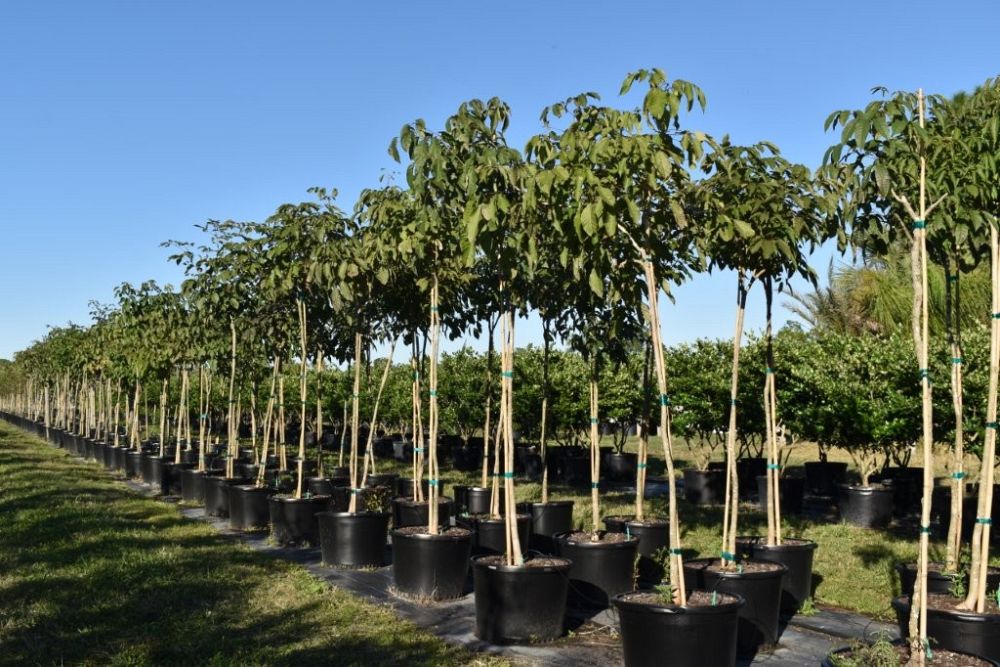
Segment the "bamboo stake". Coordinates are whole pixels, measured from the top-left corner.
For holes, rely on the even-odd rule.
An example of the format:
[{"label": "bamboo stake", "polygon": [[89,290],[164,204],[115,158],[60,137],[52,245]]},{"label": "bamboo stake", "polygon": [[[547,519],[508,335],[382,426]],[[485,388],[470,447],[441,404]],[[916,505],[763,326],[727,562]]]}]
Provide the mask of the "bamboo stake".
[{"label": "bamboo stake", "polygon": [[358,463],[357,459],[358,449],[359,409],[360,375],[362,341],[362,332],[356,331],[355,338],[354,379],[353,378],[351,445],[349,459],[351,486],[351,497],[348,511],[353,514],[357,512],[357,496],[361,489],[358,486]]},{"label": "bamboo stake", "polygon": [[437,272],[435,272],[432,279],[430,324],[431,352],[429,370],[429,394],[428,441],[427,445],[429,450],[428,463],[428,534],[435,535],[439,533],[438,499],[439,495],[439,473],[437,456],[438,412],[437,387],[438,389],[437,367],[439,347],[440,321],[439,316],[439,289]]},{"label": "bamboo stake", "polygon": [[316,376],[316,433],[317,455],[317,475],[324,478],[323,449],[323,424],[322,401],[322,387],[321,380],[324,368],[324,358],[321,350],[317,349],[315,358]]},{"label": "bamboo stake", "polygon": [[270,387],[265,412],[261,460],[260,464],[257,471],[256,486],[261,489],[265,486],[267,461],[269,454],[269,446],[271,439],[271,426],[274,412],[275,400],[275,387],[280,369],[280,356],[276,354],[273,361]]},{"label": "bamboo stake", "polygon": [[738,374],[741,343],[743,332],[746,300],[748,288],[741,270],[738,277],[737,308],[733,345],[729,421],[727,435],[727,480],[725,496],[722,549],[720,554],[723,566],[728,567],[735,559],[735,545],[737,526],[739,495],[738,477],[736,471],[736,443],[738,384]]},{"label": "bamboo stake", "polygon": [[237,449],[236,432],[234,424],[235,414],[235,404],[234,397],[236,362],[236,333],[235,322],[231,317],[230,322],[231,342],[230,373],[228,399],[227,436],[226,478],[234,478],[234,456]]},{"label": "bamboo stake", "polygon": [[[377,422],[380,402],[387,382],[388,376],[392,367],[394,351],[396,343],[395,338],[390,345],[387,361],[382,373],[371,419],[371,427],[369,430],[366,447],[366,460],[367,458],[367,452],[373,451],[373,443],[375,431],[375,425]],[[367,463],[365,469],[365,473],[362,480],[363,487],[367,479]],[[373,455],[371,459],[372,467],[372,473],[375,474],[374,465],[374,458]]]},{"label": "bamboo stake", "polygon": [[304,466],[306,453],[305,442],[307,395],[307,319],[306,307],[304,302],[300,297],[297,301],[297,307],[299,322],[300,352],[301,356],[300,367],[299,393],[300,403],[300,420],[298,457],[296,462],[297,472],[297,480],[295,498],[299,500],[302,496],[304,480]]}]

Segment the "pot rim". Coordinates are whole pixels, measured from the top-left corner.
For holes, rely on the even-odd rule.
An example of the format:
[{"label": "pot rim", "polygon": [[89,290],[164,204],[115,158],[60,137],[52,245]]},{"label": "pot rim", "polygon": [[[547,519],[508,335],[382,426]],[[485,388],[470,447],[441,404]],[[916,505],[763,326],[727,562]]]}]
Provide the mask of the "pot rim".
[{"label": "pot rim", "polygon": [[390,517],[389,513],[366,511],[355,512],[353,513],[345,511],[324,511],[316,513],[316,517],[325,516],[329,516],[336,519],[353,518],[363,519],[380,518],[389,519]]},{"label": "pot rim", "polygon": [[[931,614],[948,617],[959,620],[966,623],[989,624],[1000,624],[1000,613],[980,613],[972,611],[964,611],[941,609],[928,605],[928,614]],[[910,605],[909,596],[897,596],[892,599],[892,605],[894,608],[898,606],[909,611]]]},{"label": "pot rim", "polygon": [[[446,541],[454,542],[465,541],[471,541],[472,537],[472,531],[462,528],[459,529],[466,531],[464,535],[452,535],[421,533],[412,533],[402,532],[403,528],[394,528],[391,532],[394,544],[396,539],[409,540],[407,539],[445,542]],[[453,528],[449,526],[448,529]]]},{"label": "pot rim", "polygon": [[[570,534],[587,531],[573,530],[559,533],[552,536],[557,542],[587,549],[627,549],[638,545],[640,538],[633,536],[627,536],[624,541],[608,543],[600,542],[579,542],[571,541],[566,537]],[[605,534],[610,531],[601,530],[597,533]]]},{"label": "pot rim", "polygon": [[525,503],[533,507],[540,507],[544,508],[550,506],[573,506],[575,502],[574,500],[551,500],[546,502],[538,501],[532,501]]},{"label": "pot rim", "polygon": [[496,555],[482,555],[472,557],[471,562],[472,566],[505,574],[529,574],[557,573],[561,574],[569,571],[572,566],[572,560],[564,557],[546,557],[562,561],[559,565],[549,565],[542,567],[529,567],[525,565],[504,565],[489,564],[480,561],[496,558]]},{"label": "pot rim", "polygon": [[756,540],[766,540],[765,536],[737,536],[736,540],[738,545],[742,540],[745,543],[750,542],[752,547],[770,551],[806,551],[815,550],[819,547],[817,542],[804,538],[787,538],[803,542],[802,544],[785,544],[769,546],[765,544],[753,542]]},{"label": "pot rim", "polygon": [[650,614],[679,615],[720,615],[735,612],[746,605],[746,600],[743,596],[733,593],[725,593],[738,599],[736,601],[717,605],[698,606],[660,605],[637,602],[624,599],[628,596],[642,591],[630,591],[615,595],[610,599],[615,608]]},{"label": "pot rim", "polygon": [[655,517],[644,519],[640,521],[633,516],[607,516],[602,519],[605,523],[609,520],[616,521],[621,521],[627,525],[634,525],[643,528],[665,528],[669,531],[669,520]]},{"label": "pot rim", "polygon": [[331,497],[326,495],[315,495],[308,498],[302,497],[303,498],[285,497],[281,496],[276,493],[268,498],[270,501],[294,505],[303,504],[323,504],[329,502]]},{"label": "pot rim", "polygon": [[894,490],[891,485],[881,482],[875,482],[868,486],[864,486],[860,484],[839,484],[838,487],[845,490],[863,494],[886,493],[893,493]]},{"label": "pot rim", "polygon": [[[782,577],[788,573],[789,569],[787,565],[765,559],[756,559],[752,558],[742,561],[747,562],[765,563],[771,566],[778,566],[777,568],[761,572],[744,572],[712,571],[711,575],[729,579],[763,579],[775,577]],[[683,565],[684,569],[691,565],[702,563],[713,563],[721,559],[714,557],[712,558],[701,558],[684,561]]]}]

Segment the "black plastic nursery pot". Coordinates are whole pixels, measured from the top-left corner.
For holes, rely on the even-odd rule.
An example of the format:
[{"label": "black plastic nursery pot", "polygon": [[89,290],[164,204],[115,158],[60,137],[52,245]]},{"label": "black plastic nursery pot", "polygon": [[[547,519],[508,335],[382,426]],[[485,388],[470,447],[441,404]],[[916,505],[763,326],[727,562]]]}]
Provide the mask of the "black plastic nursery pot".
[{"label": "black plastic nursery pot", "polygon": [[320,545],[323,563],[330,566],[354,568],[369,567],[381,567],[385,565],[388,525],[390,517],[388,513],[361,512],[353,514],[346,512],[321,512],[316,514],[319,530]]},{"label": "black plastic nursery pot", "polygon": [[591,477],[590,460],[589,456],[564,456],[561,461],[559,471],[564,482],[572,486],[585,486],[591,484]]},{"label": "black plastic nursery pot", "polygon": [[151,456],[148,460],[147,468],[148,474],[148,479],[144,473],[144,482],[152,487],[155,492],[160,494],[167,495],[169,494],[167,474],[167,465],[172,462],[172,458],[156,456]]},{"label": "black plastic nursery pot", "polygon": [[866,487],[862,486],[845,484],[840,486],[839,507],[841,518],[848,523],[865,528],[885,528],[892,520],[894,504],[894,491],[890,485],[874,485]]},{"label": "black plastic nursery pot", "polygon": [[113,444],[109,443],[103,443],[101,447],[101,458],[99,462],[102,463],[105,468],[109,470],[113,469],[114,463],[114,452],[115,448]]},{"label": "black plastic nursery pot", "polygon": [[[934,608],[934,597],[928,597],[927,634],[933,648],[937,647],[956,652],[962,652],[995,661],[1000,661],[1000,613],[977,613]],[[909,636],[909,624],[910,602],[909,597],[901,596],[892,599],[892,606],[896,614],[901,637],[905,638]]]},{"label": "black plastic nursery pot", "polygon": [[[396,479],[395,493],[399,497],[408,497],[412,499],[414,497],[415,485],[413,478],[401,478]],[[429,481],[425,478],[421,480],[421,486],[423,493],[425,499],[429,494]]]},{"label": "black plastic nursery pot", "polygon": [[[416,502],[410,497],[401,497],[392,499],[391,508],[393,527],[398,528],[412,526],[427,525],[429,520],[428,510],[430,504],[426,501]],[[454,502],[451,498],[438,497],[438,508],[439,524],[443,526],[450,526],[454,512]]]},{"label": "black plastic nursery pot", "polygon": [[[797,515],[802,513],[804,500],[805,482],[804,478],[788,477],[780,477],[779,482],[779,499],[781,512],[785,515]],[[767,474],[756,477],[756,483],[758,496],[758,505],[762,511],[767,512]]]},{"label": "black plastic nursery pot", "polygon": [[783,579],[780,612],[793,615],[812,594],[812,569],[815,551],[818,545],[813,541],[795,538],[784,538],[781,545],[767,546],[765,537],[737,537],[736,541],[738,554],[741,558],[772,561],[785,565],[789,571]]},{"label": "black plastic nursery pot", "polygon": [[[469,514],[486,514],[490,513],[491,507],[492,487],[488,486],[486,487],[466,487],[465,492],[465,512]],[[499,504],[502,512],[505,505],[505,495],[504,490],[501,486],[499,490]]]},{"label": "black plastic nursery pot", "polygon": [[619,482],[635,482],[637,470],[638,455],[634,453],[613,453],[608,455],[602,463],[605,466],[604,470],[607,479]]},{"label": "black plastic nursery pot", "polygon": [[222,476],[208,476],[204,478],[205,496],[205,515],[227,518],[229,513],[229,493],[231,486],[244,485],[251,481],[240,477],[229,478]]},{"label": "black plastic nursery pot", "polygon": [[542,554],[556,555],[556,545],[553,536],[557,534],[568,532],[573,529],[573,513],[574,501],[570,500],[556,500],[558,501],[523,503],[518,504],[518,512],[531,513],[531,527],[530,542],[532,550]]},{"label": "black plastic nursery pot", "polygon": [[641,586],[652,586],[662,582],[665,573],[665,569],[657,557],[659,551],[669,547],[669,524],[666,520],[656,519],[646,519],[642,521],[637,521],[631,517],[612,516],[603,518],[608,532],[626,533],[639,539],[637,566],[638,581]]},{"label": "black plastic nursery pot", "polygon": [[319,546],[319,529],[316,514],[328,510],[329,497],[324,496],[296,499],[292,497],[272,495],[268,500],[270,512],[271,535],[278,544],[285,546]]},{"label": "black plastic nursery pot", "polygon": [[182,475],[183,471],[194,468],[196,464],[188,463],[183,463],[178,464],[171,461],[164,465],[164,477],[163,486],[167,495],[178,496],[182,494]]},{"label": "black plastic nursery pot", "polygon": [[[957,581],[966,584],[968,580],[967,572],[963,571],[958,573],[949,574],[944,571],[944,564],[932,562],[928,565],[927,582],[927,589],[930,594],[950,594]],[[917,563],[896,563],[895,569],[900,582],[900,595],[909,597],[913,592],[917,575]],[[987,576],[987,591],[995,591],[1000,580],[1000,572],[993,571],[993,578]]]},{"label": "black plastic nursery pot", "polygon": [[923,485],[923,467],[890,467],[885,470],[883,479],[892,481],[893,497],[893,509],[896,516],[905,516],[911,514],[919,514],[922,499]]},{"label": "black plastic nursery pot", "polygon": [[475,634],[478,639],[494,644],[521,643],[534,643],[554,640],[563,634],[567,600],[569,561],[565,559],[539,558],[526,561],[523,565],[507,566],[502,555],[476,557],[472,563],[475,597],[476,619]]},{"label": "black plastic nursery pot", "polygon": [[[474,556],[502,555],[506,553],[506,527],[504,518],[492,518],[487,515],[467,515],[456,518],[456,525],[472,531],[472,552]],[[522,554],[528,553],[530,537],[531,517],[527,514],[517,514],[517,528]]]},{"label": "black plastic nursery pot", "polygon": [[788,567],[777,562],[749,560],[740,562],[742,569],[722,570],[716,567],[720,562],[718,558],[690,560],[684,563],[685,586],[689,590],[704,590],[737,595],[745,600],[746,604],[740,608],[737,637],[737,657],[752,658],[760,648],[774,645],[778,640],[783,583]]},{"label": "black plastic nursery pot", "polygon": [[737,460],[736,467],[740,495],[741,499],[752,499],[758,490],[757,482],[756,480],[758,476],[766,476],[767,466],[767,459],[758,457],[750,457]]},{"label": "black plastic nursery pot", "polygon": [[364,486],[371,487],[376,487],[380,486],[394,489],[399,475],[395,473],[380,473],[368,475]]},{"label": "black plastic nursery pot", "polygon": [[738,595],[716,595],[713,605],[711,593],[702,591],[688,591],[688,605],[680,606],[659,602],[654,593],[626,593],[616,596],[612,601],[618,612],[625,667],[658,667],[668,663],[673,667],[700,667],[707,666],[730,667],[736,664],[739,610],[746,604]]},{"label": "black plastic nursery pot", "polygon": [[332,478],[326,477],[310,477],[306,479],[306,487],[311,495],[333,495],[336,484]]},{"label": "black plastic nursery pot", "polygon": [[229,525],[231,529],[245,531],[265,529],[269,526],[270,520],[269,498],[276,493],[274,489],[249,484],[230,487],[228,495],[229,511]]},{"label": "black plastic nursery pot", "polygon": [[457,598],[463,596],[469,567],[472,543],[472,533],[467,529],[442,527],[437,535],[427,533],[426,527],[414,526],[392,530],[394,588],[402,595],[417,599],[444,600]]},{"label": "black plastic nursery pot", "polygon": [[129,452],[128,448],[124,446],[119,446],[114,448],[114,454],[113,469],[117,471],[124,472],[126,471],[127,460],[127,456]]},{"label": "black plastic nursery pot", "polygon": [[839,487],[846,479],[847,463],[843,462],[829,462],[817,461],[804,463],[806,486],[809,491],[815,495],[833,497],[837,494]]},{"label": "black plastic nursery pot", "polygon": [[126,453],[125,475],[127,479],[142,479],[143,452],[131,450]]},{"label": "black plastic nursery pot", "polygon": [[[637,537],[629,537],[623,534],[598,531],[597,535],[602,541],[590,541],[591,533],[574,531],[555,535],[557,555],[571,560],[569,602],[572,607],[587,609],[607,607],[615,595],[633,590],[636,557],[639,541]],[[614,535],[616,541],[604,541]]]},{"label": "black plastic nursery pot", "polygon": [[[836,667],[834,666],[841,663],[842,659],[852,657],[849,655],[857,649],[852,646],[848,646],[833,651],[827,655],[821,663],[821,667]],[[974,658],[979,658],[983,664],[994,666],[1000,665],[997,661],[979,657],[963,651],[955,651],[949,649],[950,653],[959,656]],[[895,640],[892,644],[897,645],[904,640]],[[933,665],[933,659],[927,663]],[[850,664],[856,664],[856,660]]]},{"label": "black plastic nursery pot", "polygon": [[697,505],[715,505],[723,502],[725,491],[725,471],[720,469],[711,469],[705,470],[687,469],[683,471],[684,478],[684,492],[686,500]]},{"label": "black plastic nursery pot", "polygon": [[181,497],[183,502],[197,504],[204,504],[205,498],[205,480],[206,476],[221,476],[221,473],[215,473],[199,471],[194,468],[188,468],[181,471]]}]

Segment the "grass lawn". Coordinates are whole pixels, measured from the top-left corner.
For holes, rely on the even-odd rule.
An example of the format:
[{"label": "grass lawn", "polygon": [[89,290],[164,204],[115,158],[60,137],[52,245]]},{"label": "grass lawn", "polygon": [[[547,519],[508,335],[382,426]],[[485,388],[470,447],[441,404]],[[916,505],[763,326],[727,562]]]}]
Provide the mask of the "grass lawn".
[{"label": "grass lawn", "polygon": [[498,658],[472,654],[449,646],[382,607],[328,587],[297,566],[252,551],[220,535],[203,523],[183,519],[175,506],[139,496],[95,466],[77,461],[67,454],[0,421],[0,665],[275,665],[506,664]]}]

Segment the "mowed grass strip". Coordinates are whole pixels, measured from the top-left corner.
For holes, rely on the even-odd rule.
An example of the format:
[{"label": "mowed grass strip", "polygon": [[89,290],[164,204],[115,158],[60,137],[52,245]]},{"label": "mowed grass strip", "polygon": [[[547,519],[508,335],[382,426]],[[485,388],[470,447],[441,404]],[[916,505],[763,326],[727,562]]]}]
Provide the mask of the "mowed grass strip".
[{"label": "mowed grass strip", "polygon": [[251,550],[221,536],[207,525],[184,519],[174,506],[139,496],[92,465],[80,462],[0,421],[0,665],[296,665],[501,665],[503,660],[459,650],[394,615],[391,610],[329,587],[297,566]]}]

